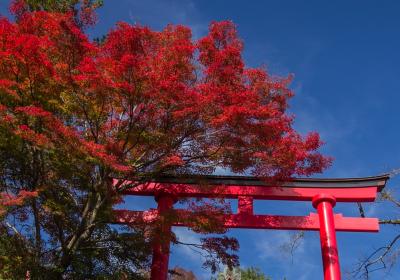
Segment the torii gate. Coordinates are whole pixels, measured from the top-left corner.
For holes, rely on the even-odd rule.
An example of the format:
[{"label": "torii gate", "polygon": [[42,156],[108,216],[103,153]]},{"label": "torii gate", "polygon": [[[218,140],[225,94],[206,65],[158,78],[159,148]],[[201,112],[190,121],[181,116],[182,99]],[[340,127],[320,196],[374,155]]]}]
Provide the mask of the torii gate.
[{"label": "torii gate", "polygon": [[[340,214],[333,214],[333,208],[337,202],[371,202],[375,200],[377,193],[383,189],[389,177],[388,175],[370,177],[335,179],[294,179],[288,182],[277,185],[270,185],[263,181],[254,177],[234,176],[163,177],[127,190],[123,194],[142,196],[154,196],[158,204],[158,208],[147,211],[114,210],[117,218],[116,223],[124,224],[131,223],[140,219],[146,221],[154,221],[162,213],[171,209],[178,198],[192,197],[213,198],[238,198],[238,214],[223,215],[224,227],[231,228],[298,230],[320,230],[320,240],[325,280],[341,280],[336,235],[336,231],[359,232],[379,232],[378,218],[344,217]],[[253,215],[253,199],[270,200],[311,201],[317,212],[306,216]],[[151,270],[151,280],[166,280],[168,273],[169,249],[170,245],[168,241],[171,234],[171,226],[186,226],[179,220],[179,216],[184,217],[188,212],[184,210],[179,210],[177,221],[172,224],[165,223],[161,226],[164,242],[156,242],[153,246],[153,256]],[[124,184],[133,184],[128,181]]]}]

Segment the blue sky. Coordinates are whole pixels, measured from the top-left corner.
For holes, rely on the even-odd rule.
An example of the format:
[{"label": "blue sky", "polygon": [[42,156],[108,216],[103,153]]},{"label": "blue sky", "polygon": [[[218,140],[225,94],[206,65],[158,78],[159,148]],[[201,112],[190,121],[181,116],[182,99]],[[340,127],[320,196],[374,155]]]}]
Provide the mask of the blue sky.
[{"label": "blue sky", "polygon": [[[400,84],[398,80],[400,72],[400,1],[322,1],[209,1],[149,0],[145,1],[127,0],[105,0],[105,6],[99,10],[99,24],[89,31],[92,37],[103,35],[119,21],[147,25],[159,30],[169,23],[189,25],[192,29],[195,37],[200,37],[206,33],[209,21],[230,19],[234,21],[245,44],[244,57],[248,66],[266,65],[270,73],[278,75],[295,74],[292,86],[296,95],[292,100],[290,111],[296,115],[295,127],[301,132],[318,131],[326,143],[322,151],[335,158],[333,166],[320,176],[327,177],[351,177],[377,175],[400,167],[399,129],[400,115],[398,110],[400,98]],[[241,244],[240,257],[243,266],[257,266],[274,279],[322,279],[322,269],[318,233],[309,232],[292,259],[280,251],[281,245],[290,239],[290,231],[232,230],[229,234],[238,238]],[[385,225],[379,234],[338,233],[339,249],[343,271],[351,270],[358,260],[396,235],[395,229]],[[184,247],[174,246],[171,258],[171,267],[178,265],[194,271],[200,279],[209,279],[209,273],[201,268],[201,257]],[[307,214],[313,210],[311,204],[258,201],[255,208],[257,213]],[[367,207],[367,213],[381,218],[398,215],[398,210],[390,207],[387,203],[378,203]],[[389,274],[377,272],[370,279],[399,279],[400,269],[396,265]],[[198,235],[184,229],[174,229],[183,241],[197,241]],[[349,216],[358,214],[356,205],[337,205],[335,210]],[[131,199],[132,208],[143,209],[155,204],[151,201]],[[395,191],[400,179],[394,177],[387,186]],[[6,12],[8,1],[0,2],[0,13]]]}]

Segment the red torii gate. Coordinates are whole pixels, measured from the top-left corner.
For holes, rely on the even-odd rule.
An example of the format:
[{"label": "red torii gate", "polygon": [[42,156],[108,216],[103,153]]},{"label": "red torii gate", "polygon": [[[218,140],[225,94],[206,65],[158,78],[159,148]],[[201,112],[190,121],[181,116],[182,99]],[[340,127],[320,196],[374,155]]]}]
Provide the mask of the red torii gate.
[{"label": "red torii gate", "polygon": [[[142,196],[154,196],[158,204],[158,208],[147,211],[114,210],[117,218],[116,223],[126,224],[141,220],[150,222],[155,220],[162,213],[171,209],[177,198],[192,197],[213,198],[218,197],[238,199],[238,214],[224,215],[223,223],[226,228],[272,229],[295,230],[319,230],[325,280],[341,280],[336,235],[335,231],[360,232],[379,232],[378,218],[344,217],[340,214],[333,214],[333,208],[337,202],[371,202],[375,200],[377,192],[381,191],[389,178],[388,174],[371,177],[336,179],[294,179],[288,182],[277,185],[271,185],[255,177],[233,176],[203,176],[181,177],[165,177],[127,189],[123,194]],[[311,213],[307,216],[253,215],[253,199],[272,200],[310,201],[318,213]],[[172,224],[163,224],[161,231],[165,238],[163,242],[155,242],[153,249],[153,256],[151,270],[151,280],[166,280],[168,273],[169,250],[170,244],[164,241],[169,239],[172,226],[186,226],[178,219],[188,214],[186,210],[179,210],[177,220]],[[128,181],[123,184],[133,184]]]}]

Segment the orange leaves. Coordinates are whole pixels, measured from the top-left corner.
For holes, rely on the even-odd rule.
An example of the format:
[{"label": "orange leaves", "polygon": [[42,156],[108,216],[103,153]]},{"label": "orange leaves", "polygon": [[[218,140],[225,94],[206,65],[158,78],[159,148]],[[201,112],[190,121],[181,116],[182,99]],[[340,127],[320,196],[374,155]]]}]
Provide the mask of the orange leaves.
[{"label": "orange leaves", "polygon": [[7,207],[18,206],[22,205],[27,199],[37,197],[39,192],[35,191],[31,191],[21,190],[17,195],[13,195],[6,193],[0,193],[0,216],[6,213],[7,209]]},{"label": "orange leaves", "polygon": [[6,206],[21,205],[24,201],[26,199],[33,198],[38,196],[38,192],[36,191],[31,191],[21,190],[18,194],[17,196],[12,195],[4,193],[1,194],[1,200],[0,200],[2,205]]},{"label": "orange leaves", "polygon": [[15,132],[15,134],[37,146],[42,147],[48,146],[50,143],[49,139],[44,135],[40,133],[37,133],[31,129],[26,125],[20,125],[14,132]]},{"label": "orange leaves", "polygon": [[16,85],[17,84],[13,81],[6,79],[0,79],[0,91],[5,93],[6,94],[12,97],[12,98],[19,99],[19,97],[15,90],[13,89]]},{"label": "orange leaves", "polygon": [[163,164],[164,167],[168,166],[171,167],[171,166],[175,167],[184,165],[185,163],[181,157],[181,156],[178,155],[177,154],[173,155],[172,155],[165,158]]},{"label": "orange leaves", "polygon": [[29,116],[36,117],[42,117],[42,118],[51,116],[51,113],[42,109],[42,108],[36,106],[30,105],[31,106],[17,107],[15,108],[15,112],[21,112]]},{"label": "orange leaves", "polygon": [[59,119],[49,112],[37,106],[30,105],[30,106],[15,107],[13,112],[32,118],[32,120],[40,120],[42,125],[41,129],[41,133],[37,132],[26,124],[20,124],[14,129],[14,133],[23,139],[30,142],[37,147],[48,148],[62,145],[64,149],[76,152],[90,156],[119,172],[126,172],[132,169],[130,167],[119,163],[116,156],[106,150],[105,146],[83,138],[77,132],[74,128],[64,125]]},{"label": "orange leaves", "polygon": [[118,163],[116,158],[115,156],[110,154],[105,151],[105,147],[103,145],[97,144],[91,141],[81,141],[82,146],[83,145],[84,149],[88,154],[101,161],[105,164],[108,165],[116,171],[125,172],[129,171],[132,168]]}]

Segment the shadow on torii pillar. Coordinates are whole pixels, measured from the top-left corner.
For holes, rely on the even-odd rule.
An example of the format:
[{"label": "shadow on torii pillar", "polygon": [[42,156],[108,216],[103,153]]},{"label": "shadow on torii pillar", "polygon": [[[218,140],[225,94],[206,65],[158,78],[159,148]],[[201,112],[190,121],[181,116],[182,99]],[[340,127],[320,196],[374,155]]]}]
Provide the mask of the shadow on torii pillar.
[{"label": "shadow on torii pillar", "polygon": [[[164,212],[171,210],[177,198],[195,197],[208,198],[221,198],[238,199],[238,214],[223,215],[223,226],[229,228],[300,230],[319,230],[324,273],[324,280],[337,280],[341,279],[337,244],[336,239],[336,231],[359,232],[379,232],[378,218],[344,217],[340,214],[334,214],[333,208],[337,202],[371,202],[375,200],[376,196],[386,185],[389,175],[371,177],[330,179],[294,179],[288,182],[277,185],[271,185],[255,177],[233,176],[202,176],[180,177],[165,177],[154,179],[153,181],[139,184],[127,180],[124,184],[135,186],[127,189],[123,194],[142,196],[154,196],[159,208],[147,211],[114,210],[116,214],[116,223],[122,224],[133,223],[138,220],[149,222],[155,221]],[[317,212],[306,216],[257,215],[253,214],[253,199],[271,200],[310,201]],[[172,223],[165,223],[161,225],[161,234],[165,240],[154,243],[151,276],[151,280],[166,280],[168,275],[169,247],[169,239],[172,226],[186,226],[178,217],[186,217],[190,213],[184,210],[179,210],[177,220]]]}]

